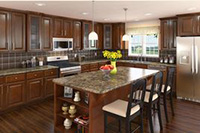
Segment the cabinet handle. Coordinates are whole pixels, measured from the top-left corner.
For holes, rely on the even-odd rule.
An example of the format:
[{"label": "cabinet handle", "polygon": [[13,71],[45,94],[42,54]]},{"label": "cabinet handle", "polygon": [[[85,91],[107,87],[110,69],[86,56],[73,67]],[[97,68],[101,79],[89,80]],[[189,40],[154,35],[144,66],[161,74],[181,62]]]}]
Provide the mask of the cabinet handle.
[{"label": "cabinet handle", "polygon": [[64,35],[65,33],[65,37],[67,33],[65,29]]},{"label": "cabinet handle", "polygon": [[63,34],[63,29],[61,32],[62,36]]}]

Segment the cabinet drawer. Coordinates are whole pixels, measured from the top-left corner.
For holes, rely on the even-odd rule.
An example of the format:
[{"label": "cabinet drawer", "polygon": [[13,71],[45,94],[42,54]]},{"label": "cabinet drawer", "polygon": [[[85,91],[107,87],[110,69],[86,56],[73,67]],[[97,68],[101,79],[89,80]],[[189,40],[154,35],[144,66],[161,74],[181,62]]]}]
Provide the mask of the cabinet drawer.
[{"label": "cabinet drawer", "polygon": [[56,76],[57,74],[57,69],[49,69],[51,70],[46,70],[45,72],[45,76]]},{"label": "cabinet drawer", "polygon": [[25,74],[18,74],[14,75],[6,76],[6,83],[15,82],[20,81],[24,81],[25,79]]},{"label": "cabinet drawer", "polygon": [[93,63],[95,64],[90,64],[90,71],[97,71],[99,67],[98,68],[98,63]]},{"label": "cabinet drawer", "polygon": [[3,84],[4,82],[4,77],[0,77],[0,84]]},{"label": "cabinet drawer", "polygon": [[90,65],[88,64],[84,65],[81,65],[81,72],[89,72],[90,70]]},{"label": "cabinet drawer", "polygon": [[27,79],[33,79],[43,77],[43,71],[36,71],[38,72],[33,72],[27,73]]}]

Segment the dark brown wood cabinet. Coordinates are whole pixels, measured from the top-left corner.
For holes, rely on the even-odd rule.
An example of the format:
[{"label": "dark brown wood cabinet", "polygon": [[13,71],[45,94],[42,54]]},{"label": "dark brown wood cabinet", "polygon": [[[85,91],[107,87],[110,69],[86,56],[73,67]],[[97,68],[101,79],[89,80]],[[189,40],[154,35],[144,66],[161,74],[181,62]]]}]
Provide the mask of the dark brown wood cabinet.
[{"label": "dark brown wood cabinet", "polygon": [[80,21],[74,21],[73,24],[73,48],[77,50],[83,49],[82,48],[82,47],[81,43],[82,45],[81,41],[83,39],[81,37],[82,33],[81,30],[82,32],[81,28],[82,26]]},{"label": "dark brown wood cabinet", "polygon": [[52,50],[52,44],[53,46],[52,41],[53,25],[53,21],[51,17],[42,17],[42,49],[46,51],[48,51]]},{"label": "dark brown wood cabinet", "polygon": [[10,38],[10,16],[9,12],[4,11],[0,11],[0,51],[7,51],[9,50]]},{"label": "dark brown wood cabinet", "polygon": [[25,101],[25,82],[23,81],[19,82],[8,83],[6,86],[6,108],[8,108],[20,105],[24,103]]},{"label": "dark brown wood cabinet", "polygon": [[45,84],[44,89],[45,89],[44,92],[44,96],[47,97],[52,96],[54,91],[54,88],[53,79],[57,77],[57,76],[53,77],[49,77],[45,78],[45,82],[44,80]]},{"label": "dark brown wood cabinet", "polygon": [[125,33],[125,24],[123,23],[115,23],[117,24],[113,24],[113,34],[112,38],[113,42],[112,40],[113,48],[114,49],[125,49],[125,45],[123,41],[122,42],[122,38]]},{"label": "dark brown wood cabinet", "polygon": [[64,37],[71,38],[73,37],[73,21],[71,20],[64,20]]},{"label": "dark brown wood cabinet", "polygon": [[103,32],[104,36],[103,38],[104,42],[103,40],[104,45],[104,49],[112,49],[112,24],[104,24],[104,25],[103,29],[104,28]]},{"label": "dark brown wood cabinet", "polygon": [[196,23],[196,16],[194,15],[188,15],[184,16],[178,16],[178,35],[181,36],[191,36],[196,34],[196,30],[195,30],[197,26]]},{"label": "dark brown wood cabinet", "polygon": [[0,110],[3,109],[3,102],[4,98],[3,100],[4,95],[3,92],[4,92],[3,88],[4,89],[3,85],[0,85]]},{"label": "dark brown wood cabinet", "polygon": [[40,99],[43,97],[43,78],[39,78],[35,79],[32,79],[27,81],[27,95],[29,103],[31,101],[32,101]]},{"label": "dark brown wood cabinet", "polygon": [[54,21],[54,37],[59,37],[63,36],[64,31],[63,30],[63,19],[61,18],[55,18]]},{"label": "dark brown wood cabinet", "polygon": [[26,49],[26,44],[25,40],[26,34],[26,29],[25,27],[26,23],[25,18],[25,14],[21,13],[11,13],[11,29],[12,33],[11,46],[12,51],[25,51]]},{"label": "dark brown wood cabinet", "polygon": [[97,23],[96,24],[95,22],[94,29],[98,36],[98,39],[96,43],[96,48],[99,49],[103,49],[103,24]]},{"label": "dark brown wood cabinet", "polygon": [[161,49],[166,50],[172,50],[174,49],[175,51],[176,47],[176,43],[177,29],[177,19],[175,18],[163,18],[165,19],[161,19]]},{"label": "dark brown wood cabinet", "polygon": [[82,24],[82,37],[83,45],[83,49],[90,49],[90,47],[89,34],[92,30],[92,23],[90,22],[83,21]]},{"label": "dark brown wood cabinet", "polygon": [[27,34],[27,43],[28,51],[40,51],[42,50],[41,35],[41,15],[29,14],[28,14],[27,29],[28,27]]}]

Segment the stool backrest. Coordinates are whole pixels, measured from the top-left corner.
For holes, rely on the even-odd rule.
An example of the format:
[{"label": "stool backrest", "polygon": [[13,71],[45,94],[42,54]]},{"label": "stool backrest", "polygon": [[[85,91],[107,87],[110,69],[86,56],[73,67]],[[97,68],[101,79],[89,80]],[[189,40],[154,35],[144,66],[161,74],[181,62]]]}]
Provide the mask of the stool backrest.
[{"label": "stool backrest", "polygon": [[144,95],[145,97],[146,85],[146,79],[141,79],[137,81],[133,83],[132,82],[131,88],[131,92],[129,98],[127,109],[126,116],[129,117],[131,112],[131,109],[135,106],[139,105],[141,109],[142,107],[143,109]]},{"label": "stool backrest", "polygon": [[163,81],[163,72],[158,72],[160,73],[156,73],[153,77],[152,84],[150,92],[149,102],[150,100],[151,102],[154,94],[158,94],[158,97],[160,97],[162,87]]},{"label": "stool backrest", "polygon": [[167,76],[165,84],[164,92],[168,91],[167,90],[167,87],[170,86],[171,87],[171,91],[174,85],[174,79],[175,75],[174,77],[175,73],[175,68],[173,67],[169,67],[168,70]]}]

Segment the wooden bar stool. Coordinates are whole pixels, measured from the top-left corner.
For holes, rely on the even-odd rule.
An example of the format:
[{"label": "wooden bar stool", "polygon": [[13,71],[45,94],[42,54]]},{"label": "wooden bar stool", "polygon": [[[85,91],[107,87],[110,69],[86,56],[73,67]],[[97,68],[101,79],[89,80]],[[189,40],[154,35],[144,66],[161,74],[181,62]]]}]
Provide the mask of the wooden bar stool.
[{"label": "wooden bar stool", "polygon": [[[152,114],[152,109],[154,109],[158,111],[158,117],[161,131],[162,129],[162,121],[161,117],[160,102],[161,90],[163,82],[163,74],[164,73],[160,72],[158,73],[153,76],[152,84],[149,89],[148,86],[145,93],[144,104],[147,108],[147,110],[149,122],[150,129],[151,133],[155,132],[154,131],[153,129]],[[157,107],[157,108],[154,107],[158,106]]]},{"label": "wooden bar stool", "polygon": [[[125,120],[126,128],[125,126],[126,133],[129,133],[134,132],[138,129],[140,128],[140,131],[143,132],[143,104],[145,92],[146,86],[146,79],[142,79],[135,82],[131,85],[131,91],[130,96],[128,102],[123,100],[121,100],[119,99],[103,107],[104,115],[104,133],[107,133],[108,124],[107,119],[108,116],[115,118],[118,120],[119,120],[119,132],[121,133],[121,121],[124,120]],[[140,116],[140,123],[137,123],[139,126],[132,131],[131,130],[131,122],[133,122],[134,118],[138,116]],[[137,91],[141,92],[136,94],[135,91]],[[134,97],[136,99],[131,99]]]},{"label": "wooden bar stool", "polygon": [[167,97],[169,94],[170,100],[170,102],[172,114],[174,116],[173,101],[173,92],[174,82],[175,68],[173,67],[169,67],[168,70],[167,76],[165,84],[162,85],[162,88],[161,93],[163,97],[163,102],[165,114],[166,121],[169,122],[168,118],[167,109]]}]

